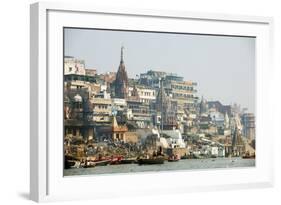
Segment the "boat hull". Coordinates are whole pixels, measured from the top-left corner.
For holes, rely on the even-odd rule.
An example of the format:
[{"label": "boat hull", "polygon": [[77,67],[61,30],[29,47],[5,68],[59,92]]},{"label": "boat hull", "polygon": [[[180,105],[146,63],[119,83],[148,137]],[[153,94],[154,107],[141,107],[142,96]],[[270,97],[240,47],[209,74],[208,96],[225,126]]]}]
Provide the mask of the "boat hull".
[{"label": "boat hull", "polygon": [[81,164],[79,161],[69,160],[68,159],[65,163],[65,167],[66,169],[75,168],[80,168]]},{"label": "boat hull", "polygon": [[137,162],[136,159],[125,159],[121,160],[120,164],[132,164]]},{"label": "boat hull", "polygon": [[108,166],[106,165],[110,164],[111,160],[102,160],[100,161],[95,161],[95,166]]},{"label": "boat hull", "polygon": [[164,164],[164,158],[159,158],[155,159],[139,159],[138,162],[139,165],[145,165],[160,164]]},{"label": "boat hull", "polygon": [[178,162],[180,160],[178,159],[168,159],[168,162]]}]

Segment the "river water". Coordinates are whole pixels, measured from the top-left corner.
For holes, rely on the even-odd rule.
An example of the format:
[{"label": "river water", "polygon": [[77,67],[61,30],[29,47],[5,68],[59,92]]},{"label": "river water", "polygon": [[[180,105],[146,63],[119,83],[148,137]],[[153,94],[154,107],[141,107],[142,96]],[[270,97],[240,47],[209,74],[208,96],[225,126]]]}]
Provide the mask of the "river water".
[{"label": "river water", "polygon": [[127,164],[115,165],[99,166],[91,168],[80,168],[64,169],[64,176],[83,175],[109,174],[118,173],[146,172],[164,171],[175,170],[183,170],[206,169],[226,168],[245,167],[255,167],[255,159],[230,158],[208,158],[206,159],[192,159],[180,160],[177,162],[167,162],[166,160],[164,164],[156,165],[149,165]]}]

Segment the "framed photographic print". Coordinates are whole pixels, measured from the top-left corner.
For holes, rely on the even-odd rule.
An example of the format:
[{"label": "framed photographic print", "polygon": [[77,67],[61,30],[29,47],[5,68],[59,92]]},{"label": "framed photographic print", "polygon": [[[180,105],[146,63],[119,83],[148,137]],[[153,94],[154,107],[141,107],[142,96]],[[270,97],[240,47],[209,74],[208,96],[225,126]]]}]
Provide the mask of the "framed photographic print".
[{"label": "framed photographic print", "polygon": [[31,199],[37,201],[61,200],[153,194],[223,189],[273,186],[272,137],[270,121],[271,115],[266,108],[270,107],[271,71],[272,19],[268,17],[258,17],[197,13],[178,11],[164,11],[112,8],[98,8],[93,5],[73,5],[50,3],[36,3],[31,6],[31,185]]}]

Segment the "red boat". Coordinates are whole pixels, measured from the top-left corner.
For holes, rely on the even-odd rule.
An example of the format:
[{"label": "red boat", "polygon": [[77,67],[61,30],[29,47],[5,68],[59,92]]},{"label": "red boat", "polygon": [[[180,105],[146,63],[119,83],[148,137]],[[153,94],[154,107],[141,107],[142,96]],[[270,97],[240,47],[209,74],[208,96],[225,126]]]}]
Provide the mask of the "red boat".
[{"label": "red boat", "polygon": [[95,160],[94,159],[95,166],[105,166],[111,163],[112,159],[109,157],[105,157],[99,156],[99,158]]},{"label": "red boat", "polygon": [[121,163],[123,159],[123,156],[118,156],[114,157],[112,156],[111,160],[110,165],[116,165]]},{"label": "red boat", "polygon": [[109,164],[110,164],[111,160],[106,159],[104,160],[98,160],[94,161],[96,167],[97,166],[105,166]]}]

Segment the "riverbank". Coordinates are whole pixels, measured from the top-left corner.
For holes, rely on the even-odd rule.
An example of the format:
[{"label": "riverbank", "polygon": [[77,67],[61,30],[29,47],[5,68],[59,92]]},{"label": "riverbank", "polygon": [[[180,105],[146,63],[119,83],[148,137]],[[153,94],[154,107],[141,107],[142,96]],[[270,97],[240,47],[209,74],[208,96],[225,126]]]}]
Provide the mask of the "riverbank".
[{"label": "riverbank", "polygon": [[235,158],[216,158],[196,159],[192,159],[180,160],[177,162],[167,162],[167,161],[163,164],[148,165],[128,164],[101,166],[90,168],[80,168],[64,169],[64,176],[86,175],[107,174],[125,173],[148,172],[170,171],[189,170],[209,169],[226,168],[252,167],[256,166],[255,165],[255,159],[243,159],[239,157]]}]

